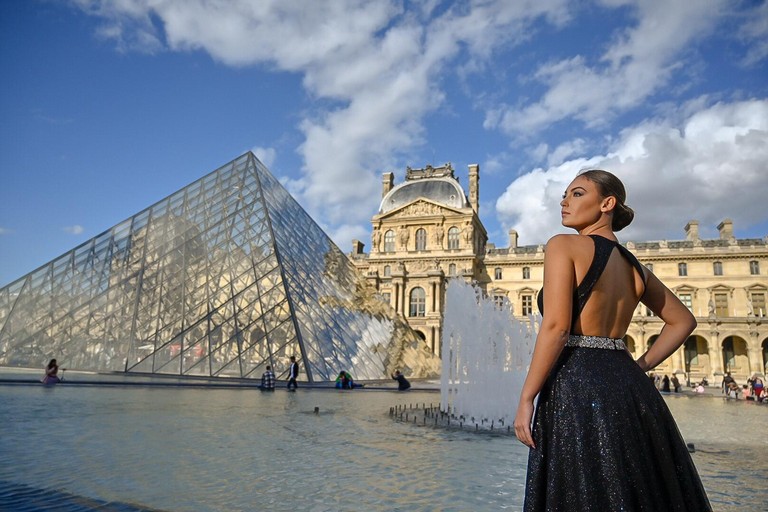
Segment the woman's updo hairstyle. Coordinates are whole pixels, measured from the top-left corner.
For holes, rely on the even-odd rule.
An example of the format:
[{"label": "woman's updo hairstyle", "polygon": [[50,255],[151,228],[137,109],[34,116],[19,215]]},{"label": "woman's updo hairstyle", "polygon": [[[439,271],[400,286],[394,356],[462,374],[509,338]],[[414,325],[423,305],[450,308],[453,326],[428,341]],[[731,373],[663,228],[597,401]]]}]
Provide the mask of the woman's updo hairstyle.
[{"label": "woman's updo hairstyle", "polygon": [[613,174],[607,171],[598,169],[589,169],[579,173],[579,175],[584,177],[596,184],[602,197],[612,196],[616,198],[616,205],[613,211],[612,227],[613,231],[619,231],[629,225],[632,221],[634,217],[634,211],[625,204],[626,198],[626,192],[623,183]]}]

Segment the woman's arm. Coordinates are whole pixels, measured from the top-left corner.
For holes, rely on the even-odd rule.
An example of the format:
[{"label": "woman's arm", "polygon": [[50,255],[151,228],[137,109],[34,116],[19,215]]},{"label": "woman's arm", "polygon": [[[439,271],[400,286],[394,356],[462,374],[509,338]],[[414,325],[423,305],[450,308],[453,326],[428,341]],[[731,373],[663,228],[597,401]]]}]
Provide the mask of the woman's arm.
[{"label": "woman's arm", "polygon": [[571,323],[573,292],[575,284],[575,271],[573,259],[568,248],[572,242],[568,236],[558,235],[549,240],[546,246],[544,265],[544,316],[537,337],[530,367],[523,387],[517,412],[514,422],[515,430],[518,439],[531,448],[536,448],[531,433],[531,425],[534,407],[533,402],[543,386],[568,339]]},{"label": "woman's arm", "polygon": [[638,358],[637,363],[645,371],[651,370],[677,350],[696,327],[697,323],[695,318],[685,305],[654,275],[648,271],[648,277],[646,285],[646,290],[641,301],[656,315],[663,320],[665,324],[656,340],[651,348]]}]

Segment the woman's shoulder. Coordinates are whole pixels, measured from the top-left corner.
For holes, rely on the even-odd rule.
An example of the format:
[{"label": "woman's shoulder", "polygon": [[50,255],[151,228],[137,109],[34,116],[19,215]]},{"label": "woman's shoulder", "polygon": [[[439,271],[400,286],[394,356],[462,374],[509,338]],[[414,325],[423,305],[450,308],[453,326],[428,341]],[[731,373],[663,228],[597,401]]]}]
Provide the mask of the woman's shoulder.
[{"label": "woman's shoulder", "polygon": [[575,249],[590,248],[594,247],[594,241],[589,236],[576,234],[557,234],[550,238],[545,245],[545,250],[555,250],[559,251],[563,250],[568,251]]}]

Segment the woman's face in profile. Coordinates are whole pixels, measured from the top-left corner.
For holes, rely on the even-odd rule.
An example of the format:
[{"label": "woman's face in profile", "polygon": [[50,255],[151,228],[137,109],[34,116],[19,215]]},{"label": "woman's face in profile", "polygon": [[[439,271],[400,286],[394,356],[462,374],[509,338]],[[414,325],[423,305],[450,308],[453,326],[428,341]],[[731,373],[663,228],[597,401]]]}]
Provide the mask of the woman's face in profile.
[{"label": "woman's face in profile", "polygon": [[561,221],[563,226],[572,228],[578,231],[597,222],[602,214],[601,209],[602,198],[595,183],[584,177],[576,177],[569,185],[566,190],[560,203],[561,207]]}]

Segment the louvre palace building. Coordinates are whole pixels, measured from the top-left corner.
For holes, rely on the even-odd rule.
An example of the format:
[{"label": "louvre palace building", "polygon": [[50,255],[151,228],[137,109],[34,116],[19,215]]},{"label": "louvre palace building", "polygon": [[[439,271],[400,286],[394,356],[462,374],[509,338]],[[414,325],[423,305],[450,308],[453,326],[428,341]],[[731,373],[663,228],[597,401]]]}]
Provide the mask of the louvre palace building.
[{"label": "louvre palace building", "polygon": [[[460,184],[450,163],[439,167],[407,168],[404,182],[395,185],[393,172],[383,173],[381,204],[372,219],[371,250],[366,254],[362,241],[353,241],[351,259],[380,297],[408,322],[434,353],[439,354],[446,280],[457,278],[475,282],[486,294],[502,304],[510,304],[515,315],[525,322],[534,311],[536,297],[543,285],[544,245],[521,245],[516,231],[510,230],[508,247],[496,247],[488,242],[487,233],[479,216],[479,165],[469,165],[468,195]],[[725,372],[730,372],[740,385],[755,373],[768,374],[768,332],[766,302],[768,291],[768,239],[737,239],[731,219],[725,219],[718,225],[719,237],[713,240],[700,238],[698,221],[692,220],[685,225],[683,240],[629,241],[624,245],[666,284],[695,315],[699,325],[682,347],[654,371],[663,374],[677,374],[681,381],[696,382],[705,377],[712,383],[720,383]],[[625,338],[628,348],[636,359],[652,345],[664,324],[640,303]]]}]

